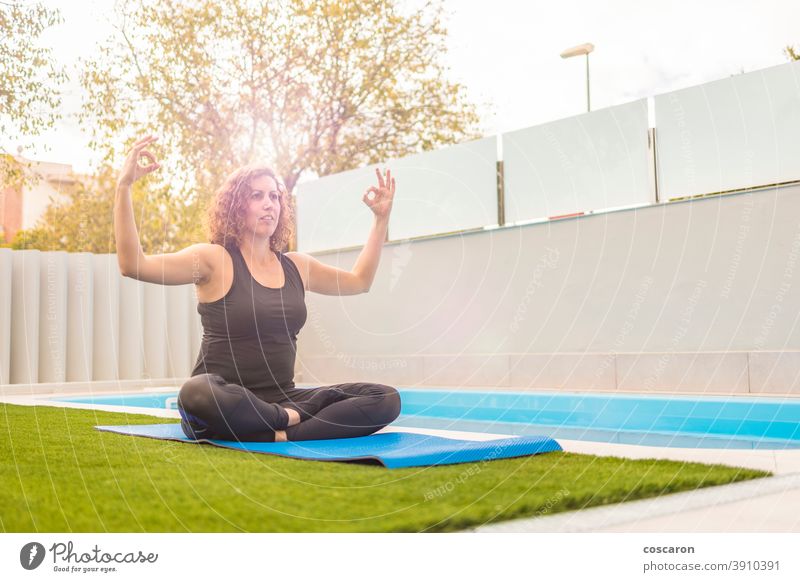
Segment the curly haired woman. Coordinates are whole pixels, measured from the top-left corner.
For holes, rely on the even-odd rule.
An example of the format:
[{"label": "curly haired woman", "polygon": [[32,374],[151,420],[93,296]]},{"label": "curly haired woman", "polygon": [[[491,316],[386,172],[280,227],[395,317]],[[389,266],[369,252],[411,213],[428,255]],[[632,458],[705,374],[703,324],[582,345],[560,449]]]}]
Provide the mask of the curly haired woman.
[{"label": "curly haired woman", "polygon": [[204,333],[200,350],[191,378],[181,386],[178,403],[184,433],[190,438],[262,441],[310,440],[353,437],[371,434],[392,422],[400,412],[400,396],[394,388],[380,384],[348,383],[309,389],[296,388],[293,382],[297,334],[306,321],[305,291],[331,295],[349,295],[368,292],[377,269],[395,192],[395,181],[390,172],[377,173],[378,185],[369,188],[362,199],[374,213],[374,224],[368,239],[351,273],[329,266],[302,252],[282,252],[293,231],[293,216],[285,188],[270,167],[246,166],[233,172],[213,197],[206,223],[210,243],[194,244],[178,252],[159,255],[143,254],[132,209],[131,186],[135,181],[161,168],[148,147],[158,139],[150,135],[133,144],[118,179],[115,206],[115,231],[119,268],[124,276],[147,282],[169,285],[195,284]]}]

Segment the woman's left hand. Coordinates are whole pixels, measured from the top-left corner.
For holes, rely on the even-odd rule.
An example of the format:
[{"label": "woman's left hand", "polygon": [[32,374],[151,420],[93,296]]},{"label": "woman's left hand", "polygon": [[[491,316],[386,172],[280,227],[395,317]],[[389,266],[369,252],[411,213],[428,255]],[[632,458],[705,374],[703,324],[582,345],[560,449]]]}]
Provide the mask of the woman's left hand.
[{"label": "woman's left hand", "polygon": [[[378,187],[372,186],[367,190],[362,199],[373,212],[377,218],[383,218],[388,219],[392,206],[395,189],[395,180],[391,175],[390,170],[387,170],[384,177],[376,167],[376,172],[378,180]],[[370,192],[374,193],[374,197],[370,200],[369,196]]]}]

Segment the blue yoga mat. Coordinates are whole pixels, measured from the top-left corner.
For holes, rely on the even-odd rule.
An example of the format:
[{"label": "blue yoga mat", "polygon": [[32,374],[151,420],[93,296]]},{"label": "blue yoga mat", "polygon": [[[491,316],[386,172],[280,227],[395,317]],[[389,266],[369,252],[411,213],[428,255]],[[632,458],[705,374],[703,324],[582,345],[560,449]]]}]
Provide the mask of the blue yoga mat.
[{"label": "blue yoga mat", "polygon": [[353,438],[272,443],[268,442],[243,442],[219,440],[194,440],[186,438],[179,424],[155,424],[149,425],[98,426],[98,430],[122,434],[193,443],[207,443],[212,445],[255,453],[263,453],[309,460],[333,461],[376,460],[388,468],[397,468],[464,463],[533,455],[543,453],[563,450],[556,441],[547,437],[516,437],[484,441],[472,441],[446,438],[419,433],[391,432]]}]

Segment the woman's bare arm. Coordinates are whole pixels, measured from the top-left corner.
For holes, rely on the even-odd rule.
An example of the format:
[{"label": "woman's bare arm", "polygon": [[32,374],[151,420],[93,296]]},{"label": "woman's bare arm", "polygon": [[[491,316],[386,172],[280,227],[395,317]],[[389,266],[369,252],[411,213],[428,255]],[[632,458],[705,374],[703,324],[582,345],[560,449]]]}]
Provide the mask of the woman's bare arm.
[{"label": "woman's bare arm", "polygon": [[[157,138],[149,136],[136,142],[128,154],[117,184],[114,211],[114,223],[118,262],[121,273],[125,276],[148,282],[168,285],[195,284],[208,280],[219,251],[215,245],[201,243],[193,245],[175,253],[147,256],[143,253],[134,217],[131,189],[133,183],[142,177],[160,168],[152,153],[147,150],[147,146],[152,144]],[[140,157],[146,158],[151,162],[146,166],[141,166],[138,161]]]},{"label": "woman's bare arm", "polygon": [[144,258],[134,217],[131,195],[131,185],[119,183],[116,190],[114,212],[114,223],[117,254],[119,268],[123,275],[127,276],[136,271],[136,267],[143,262]]}]

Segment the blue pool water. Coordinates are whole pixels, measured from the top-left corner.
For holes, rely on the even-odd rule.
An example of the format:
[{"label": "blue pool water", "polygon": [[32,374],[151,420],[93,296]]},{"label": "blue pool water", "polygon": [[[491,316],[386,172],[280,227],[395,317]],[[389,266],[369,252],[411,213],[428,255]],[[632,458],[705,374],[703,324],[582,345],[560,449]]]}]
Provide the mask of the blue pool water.
[{"label": "blue pool water", "polygon": [[[544,435],[556,438],[644,445],[694,448],[773,449],[800,448],[800,399],[626,395],[557,393],[452,391],[401,389],[402,412],[395,424],[400,426],[523,435]],[[176,408],[177,391],[156,393],[58,398],[52,400],[80,403],[151,408]]]}]

